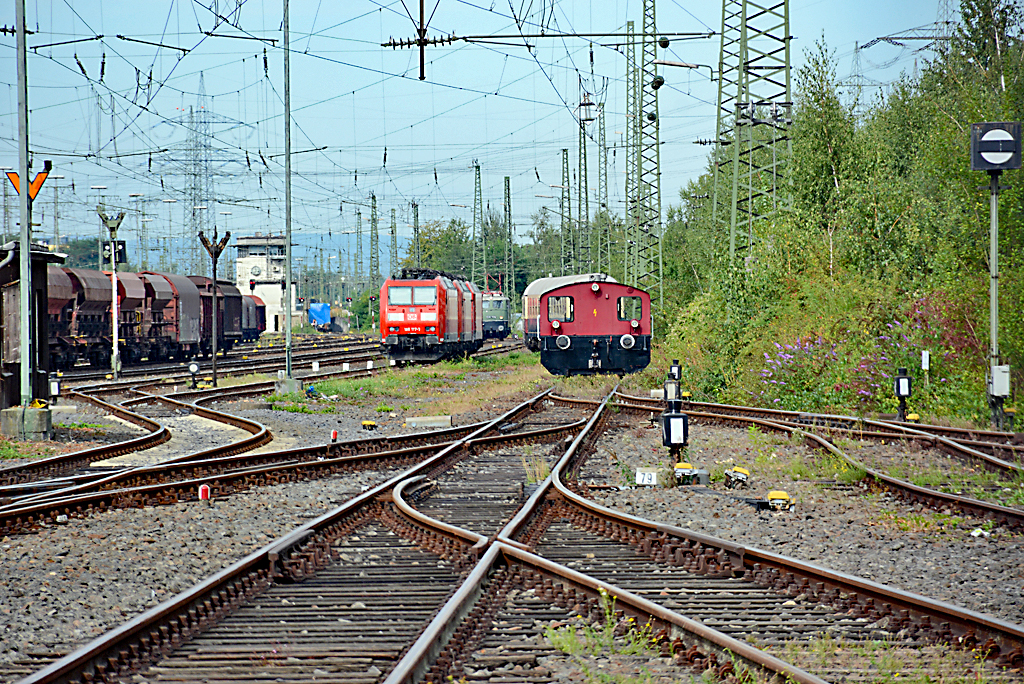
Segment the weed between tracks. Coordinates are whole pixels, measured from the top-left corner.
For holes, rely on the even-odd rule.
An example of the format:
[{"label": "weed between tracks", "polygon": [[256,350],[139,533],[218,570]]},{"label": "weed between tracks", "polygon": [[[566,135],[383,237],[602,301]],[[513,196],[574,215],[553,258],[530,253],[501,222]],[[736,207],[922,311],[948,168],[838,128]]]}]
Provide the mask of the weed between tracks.
[{"label": "weed between tracks", "polygon": [[820,674],[826,679],[835,681],[843,671],[851,672],[860,681],[875,684],[987,684],[997,672],[995,666],[986,659],[986,654],[978,649],[968,651],[954,650],[946,646],[928,646],[921,648],[912,648],[895,641],[877,640],[862,642],[851,642],[826,634],[807,642],[790,641],[783,646],[772,646],[765,649],[793,665]]},{"label": "weed between tracks", "polygon": [[545,630],[545,635],[551,645],[571,658],[574,664],[585,676],[585,682],[596,684],[641,684],[655,680],[653,673],[641,666],[634,675],[614,675],[607,672],[596,672],[592,658],[608,658],[612,656],[658,656],[650,622],[644,625],[636,625],[633,618],[618,619],[615,612],[615,598],[601,588],[600,599],[603,615],[603,623],[597,626],[585,624],[579,627],[573,624],[556,627],[548,626]]},{"label": "weed between tracks", "polygon": [[539,357],[534,354],[514,352],[505,356],[495,356],[400,369],[387,369],[371,377],[322,381],[315,384],[313,397],[303,393],[277,394],[268,398],[272,409],[300,413],[335,413],[341,404],[374,410],[379,413],[394,413],[396,405],[401,412],[416,415],[458,414],[488,408],[499,399],[519,393],[534,393],[538,385],[547,386],[550,377],[539,364]]}]

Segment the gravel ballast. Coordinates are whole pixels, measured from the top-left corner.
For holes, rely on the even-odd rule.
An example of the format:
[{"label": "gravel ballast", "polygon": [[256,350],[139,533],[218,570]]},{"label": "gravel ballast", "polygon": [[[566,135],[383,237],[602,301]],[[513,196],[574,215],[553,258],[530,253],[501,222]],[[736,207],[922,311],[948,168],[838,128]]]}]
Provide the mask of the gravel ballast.
[{"label": "gravel ballast", "polygon": [[[692,465],[714,472],[737,465],[751,469],[751,488],[728,490],[720,480],[709,487],[627,488],[617,491],[596,491],[592,495],[597,502],[636,516],[770,551],[1020,623],[1024,617],[1024,537],[1003,528],[991,528],[991,522],[942,514],[919,505],[908,506],[885,494],[868,494],[862,487],[791,479],[802,472],[793,462],[818,462],[833,478],[840,466],[830,459],[823,464],[819,453],[780,437],[736,428],[691,424],[688,457]],[[632,474],[637,467],[669,464],[667,449],[661,446],[660,429],[648,429],[641,419],[625,418],[626,426],[605,433],[583,471],[582,480],[593,474],[612,484],[628,484],[625,473]],[[783,489],[797,500],[793,512],[760,514],[745,498],[762,498],[771,489]],[[909,448],[894,443],[893,450]]]},{"label": "gravel ballast", "polygon": [[[991,529],[981,521],[942,517],[927,509],[910,508],[883,495],[866,496],[860,490],[792,479],[794,458],[816,460],[817,455],[799,444],[745,430],[691,424],[690,462],[717,472],[733,465],[745,465],[753,471],[750,490],[726,491],[720,481],[709,488],[628,489],[593,493],[594,499],[627,513],[780,553],[1018,622],[1024,617],[1024,539],[999,528]],[[0,679],[9,680],[2,670],[11,663],[35,653],[65,653],[237,560],[303,522],[338,505],[384,477],[378,473],[362,473],[323,480],[261,488],[223,500],[106,513],[30,535],[0,539]],[[592,473],[612,483],[628,484],[635,467],[668,463],[659,433],[640,418],[622,417],[625,425],[603,435],[583,472],[584,481]],[[359,428],[365,410],[346,412],[342,416],[273,412],[257,406],[224,404],[223,409],[263,420],[283,438],[275,448],[328,441],[331,428],[339,428],[342,440],[370,436]],[[785,489],[798,500],[795,512],[760,516],[743,497],[760,497],[773,488]],[[378,420],[380,433],[404,432],[400,415]],[[466,424],[519,402],[510,398],[507,405],[456,418],[456,424]]]},{"label": "gravel ballast", "polygon": [[226,499],[138,509],[117,510],[41,530],[35,534],[1,539],[3,581],[0,586],[0,667],[35,653],[65,653],[168,598],[261,547],[304,522],[334,508],[381,479],[380,473],[364,472],[322,480],[259,488]]}]

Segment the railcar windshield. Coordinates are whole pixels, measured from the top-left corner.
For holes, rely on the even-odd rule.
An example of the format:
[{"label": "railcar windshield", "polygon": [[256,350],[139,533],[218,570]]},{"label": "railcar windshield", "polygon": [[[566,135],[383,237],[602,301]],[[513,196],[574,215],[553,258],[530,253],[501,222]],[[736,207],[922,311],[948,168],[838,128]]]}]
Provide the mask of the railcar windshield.
[{"label": "railcar windshield", "polygon": [[413,288],[408,286],[390,286],[388,289],[388,304],[394,306],[407,306],[412,304],[412,292]]},{"label": "railcar windshield", "polygon": [[618,320],[640,320],[642,316],[642,297],[628,297],[624,296],[617,299]]},{"label": "railcar windshield", "polygon": [[505,300],[496,299],[494,300],[483,300],[483,309],[495,309],[499,310],[504,308],[505,304]]},{"label": "railcar windshield", "polygon": [[573,298],[570,296],[551,296],[547,299],[548,321],[556,321],[569,322],[573,321]]},{"label": "railcar windshield", "polygon": [[436,304],[436,299],[437,289],[433,286],[418,286],[413,288],[413,303],[416,305],[432,305]]}]

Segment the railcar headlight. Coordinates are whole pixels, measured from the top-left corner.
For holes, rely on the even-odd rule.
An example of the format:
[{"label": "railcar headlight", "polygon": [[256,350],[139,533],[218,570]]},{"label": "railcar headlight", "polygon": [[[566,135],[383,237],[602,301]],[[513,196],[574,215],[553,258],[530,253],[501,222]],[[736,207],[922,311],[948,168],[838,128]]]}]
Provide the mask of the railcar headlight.
[{"label": "railcar headlight", "polygon": [[557,329],[555,330],[560,329],[561,325],[560,321],[556,320],[555,320],[551,322],[552,328]]},{"label": "railcar headlight", "polygon": [[594,282],[591,287],[592,291],[596,293],[600,291],[600,287],[598,283]]},{"label": "railcar headlight", "polygon": [[629,334],[625,334],[620,337],[620,346],[624,349],[632,349],[635,345],[636,340],[633,335]]},{"label": "railcar headlight", "polygon": [[561,350],[566,350],[571,346],[571,342],[570,338],[566,335],[559,335],[555,341],[556,346]]},{"label": "railcar headlight", "polygon": [[429,326],[427,327],[426,328],[426,332],[434,332],[436,331],[436,327],[434,326]]},{"label": "railcar headlight", "polygon": [[631,327],[635,329],[639,328],[640,324],[638,320],[637,319],[633,319],[630,323]]}]

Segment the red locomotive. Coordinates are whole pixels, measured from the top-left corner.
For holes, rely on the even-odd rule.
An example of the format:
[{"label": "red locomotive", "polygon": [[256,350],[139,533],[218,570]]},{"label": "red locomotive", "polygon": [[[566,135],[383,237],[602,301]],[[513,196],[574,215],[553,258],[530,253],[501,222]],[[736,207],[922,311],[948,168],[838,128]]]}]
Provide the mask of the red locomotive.
[{"label": "red locomotive", "polygon": [[430,269],[408,268],[403,270],[400,277],[387,279],[380,289],[381,336],[389,357],[397,363],[431,362],[468,355],[480,349],[483,342],[482,293],[478,287],[462,277]]},{"label": "red locomotive", "polygon": [[620,283],[605,274],[582,274],[570,276],[537,279],[527,286],[523,294],[524,329],[526,344],[532,350],[541,352],[541,364],[550,372],[557,375],[624,374],[640,371],[650,364],[652,323],[649,293]]},{"label": "red locomotive", "polygon": [[[209,354],[212,348],[212,301],[211,284],[208,278],[147,271],[141,273],[119,272],[117,280],[119,357],[126,366],[147,359],[152,361],[183,360],[201,354]],[[109,366],[112,346],[111,303],[112,296],[111,274],[107,272],[48,266],[49,303],[49,349],[52,369],[71,369],[79,359],[100,367]],[[257,338],[265,328],[265,307],[261,301],[246,308],[242,296],[232,284],[218,281],[218,348],[226,352],[238,341]],[[243,308],[253,313],[249,330],[243,326]]]}]

